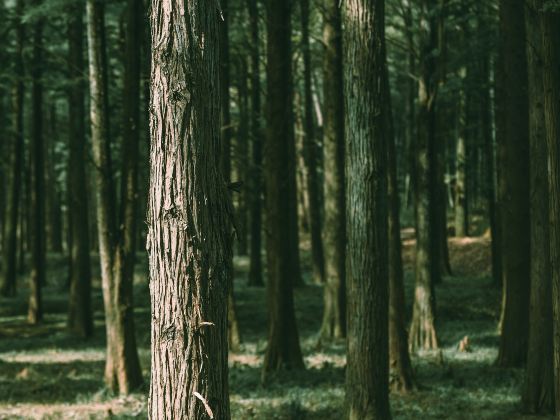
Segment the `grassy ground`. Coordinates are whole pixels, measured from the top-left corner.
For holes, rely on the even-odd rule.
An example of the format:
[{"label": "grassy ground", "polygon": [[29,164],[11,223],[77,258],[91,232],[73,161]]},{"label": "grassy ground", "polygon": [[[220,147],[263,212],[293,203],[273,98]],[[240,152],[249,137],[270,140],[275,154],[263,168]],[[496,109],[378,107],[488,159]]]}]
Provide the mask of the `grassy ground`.
[{"label": "grassy ground", "polygon": [[[499,369],[494,366],[498,341],[496,330],[499,302],[499,291],[492,287],[488,272],[488,239],[451,240],[452,263],[457,275],[446,279],[437,287],[438,327],[443,351],[413,356],[413,361],[420,386],[420,391],[406,395],[391,395],[394,419],[515,419],[530,418],[519,415],[519,396],[523,372],[515,369]],[[0,299],[0,419],[17,418],[58,419],[146,418],[146,390],[130,397],[111,397],[103,391],[104,337],[102,305],[98,279],[95,290],[95,338],[86,342],[70,337],[65,330],[67,300],[64,259],[51,256],[48,283],[45,293],[45,322],[37,328],[25,324],[26,290],[21,290],[17,299]],[[247,260],[239,257],[236,261],[236,294],[241,331],[244,344],[241,352],[230,356],[230,384],[233,419],[342,419],[344,398],[344,344],[340,343],[318,349],[316,345],[316,334],[320,325],[322,309],[322,289],[317,286],[309,286],[295,291],[298,322],[307,370],[279,375],[263,386],[260,381],[260,368],[266,343],[266,306],[264,289],[246,288],[245,283]],[[146,262],[142,261],[138,268],[135,283],[138,344],[145,378],[149,379],[149,294],[146,276]],[[408,269],[412,260],[413,241],[407,238],[404,253]],[[469,337],[471,352],[460,352],[457,345],[465,336]],[[407,269],[406,284],[409,304],[412,291],[412,274]]]}]

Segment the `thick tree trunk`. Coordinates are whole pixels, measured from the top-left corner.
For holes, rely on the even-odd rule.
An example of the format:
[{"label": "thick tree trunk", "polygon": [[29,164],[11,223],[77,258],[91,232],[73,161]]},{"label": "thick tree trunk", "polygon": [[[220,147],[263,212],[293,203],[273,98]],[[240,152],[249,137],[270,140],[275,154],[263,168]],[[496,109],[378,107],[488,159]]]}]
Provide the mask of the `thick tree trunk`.
[{"label": "thick tree trunk", "polygon": [[[34,24],[33,35],[32,86],[32,127],[31,132],[32,176],[31,199],[33,230],[32,259],[30,281],[30,293],[28,311],[28,321],[33,324],[41,322],[43,318],[41,289],[45,283],[46,276],[45,223],[44,170],[43,110],[43,83],[42,79],[43,59],[43,22],[41,18]],[[35,0],[34,5],[40,5],[40,0]]]},{"label": "thick tree trunk", "polygon": [[[227,301],[231,280],[231,219],[233,211],[221,170],[220,142],[219,37],[218,31],[219,19],[214,3],[197,0],[187,3],[181,1],[163,2],[153,0],[151,14],[153,61],[152,70],[151,167],[148,247],[150,258],[152,309],[152,360],[149,414],[151,419],[173,418],[190,419],[230,419],[228,387],[227,343]],[[204,38],[204,44],[195,40]]]},{"label": "thick tree trunk", "polygon": [[83,5],[76,4],[69,9],[68,37],[69,43],[69,75],[72,81],[69,94],[69,141],[68,182],[69,190],[68,194],[70,242],[70,292],[68,328],[74,333],[83,337],[90,337],[93,332],[93,316],[91,306],[91,283],[89,241],[89,226],[87,188],[87,184],[84,161],[86,161],[85,112],[85,89],[83,75],[85,69],[83,55]]},{"label": "thick tree trunk", "polygon": [[503,282],[504,286],[501,325],[501,338],[497,364],[504,367],[521,366],[526,362],[529,323],[530,267],[529,190],[529,151],[527,77],[527,67],[525,47],[524,4],[523,0],[501,0],[500,8],[501,53],[503,57],[502,67],[503,89],[497,93],[504,95],[501,100],[504,132],[500,137],[502,144],[499,190],[501,211],[502,235]]},{"label": "thick tree trunk", "polygon": [[303,76],[304,82],[304,159],[307,172],[306,185],[309,198],[309,221],[311,241],[312,261],[312,272],[314,284],[322,284],[325,279],[325,265],[323,245],[321,233],[321,203],[319,191],[318,162],[318,155],[319,151],[317,143],[313,115],[312,78],[310,40],[309,17],[310,10],[309,5],[309,0],[300,0],[301,12],[302,44],[304,72]]},{"label": "thick tree trunk", "polygon": [[[6,212],[6,221],[4,241],[4,246],[2,250],[2,277],[0,287],[0,292],[5,296],[14,296],[16,292],[17,268],[17,237],[18,217],[20,221],[20,229],[23,218],[19,217],[20,202],[22,189],[22,178],[24,143],[24,117],[23,46],[25,35],[24,25],[21,21],[24,10],[24,0],[19,0],[16,4],[17,21],[16,28],[16,40],[15,73],[17,77],[12,93],[13,137],[11,156],[11,174],[8,185],[8,206]],[[20,234],[20,243],[24,242],[24,236]]]},{"label": "thick tree trunk", "polygon": [[414,374],[410,358],[406,325],[406,315],[404,279],[402,256],[401,228],[400,219],[400,199],[399,195],[397,171],[396,150],[388,70],[388,66],[385,62],[384,68],[383,93],[385,106],[383,110],[387,148],[388,200],[389,198],[388,223],[389,303],[389,351],[390,385],[391,389],[397,392],[408,392],[415,388]]},{"label": "thick tree trunk", "polygon": [[387,246],[388,234],[386,140],[383,108],[385,104],[383,92],[384,64],[384,0],[348,0],[345,5],[344,13],[345,77],[347,196],[346,206],[347,216],[347,264],[348,332],[346,382],[347,415],[350,420],[375,419],[391,419],[388,396],[389,385],[388,324],[388,259]]},{"label": "thick tree trunk", "polygon": [[325,219],[324,227],[325,275],[323,320],[319,340],[328,340],[346,337],[346,238],[345,165],[344,122],[344,91],[343,80],[341,15],[338,0],[325,0],[325,9],[323,27],[323,41],[325,45],[325,53],[323,65],[324,77],[324,118],[323,141],[324,145],[325,203],[324,209]]},{"label": "thick tree trunk", "polygon": [[267,2],[267,124],[265,172],[266,190],[266,215],[267,241],[269,325],[268,344],[263,367],[263,380],[268,372],[281,369],[300,368],[304,367],[299,341],[299,336],[294,312],[293,285],[300,283],[301,277],[299,259],[295,167],[295,143],[293,127],[292,99],[293,95],[291,41],[291,21],[292,0],[286,0],[282,2],[272,1]]},{"label": "thick tree trunk", "polygon": [[250,263],[248,283],[251,286],[263,286],[262,260],[261,256],[262,240],[261,227],[262,221],[262,139],[261,118],[260,51],[259,21],[258,4],[257,0],[247,0],[250,20],[251,38],[251,143],[252,147],[251,156],[252,160],[251,164],[250,219]]},{"label": "thick tree trunk", "polygon": [[553,305],[554,383],[555,401],[557,417],[560,409],[560,264],[560,75],[558,71],[560,67],[560,51],[558,51],[558,39],[560,39],[560,13],[548,11],[541,15],[540,25],[542,29],[542,46],[544,67],[543,72],[544,109],[546,128],[546,138],[548,149],[549,212],[550,223],[549,227],[550,241],[550,256],[552,279],[552,299]]},{"label": "thick tree trunk", "polygon": [[421,4],[420,23],[422,29],[421,38],[419,93],[418,129],[415,154],[416,158],[416,181],[415,196],[416,232],[415,290],[412,321],[409,333],[409,346],[412,351],[419,349],[435,349],[439,346],[435,328],[435,302],[434,285],[437,281],[438,268],[432,252],[432,244],[435,228],[431,214],[435,206],[432,187],[433,171],[430,156],[434,147],[435,102],[436,90],[434,50],[437,46],[437,35],[434,12],[435,0],[423,0]]},{"label": "thick tree trunk", "polygon": [[106,82],[102,61],[102,34],[104,30],[103,4],[96,0],[87,0],[87,19],[90,87],[93,159],[95,164],[98,237],[107,335],[107,356],[105,368],[105,383],[109,389],[125,394],[137,389],[142,383],[142,377],[135,340],[132,298],[136,212],[136,179],[138,146],[139,62],[139,45],[141,34],[139,21],[141,3],[132,1],[128,3],[127,20],[125,72],[124,113],[123,152],[127,159],[123,159],[120,222],[117,220],[114,183],[107,129],[106,92]]},{"label": "thick tree trunk", "polygon": [[525,24],[527,37],[528,85],[529,109],[530,160],[530,184],[532,200],[530,204],[531,260],[531,290],[529,320],[529,338],[526,373],[522,399],[524,410],[530,413],[549,413],[554,411],[554,386],[552,306],[551,294],[552,290],[550,262],[548,191],[547,154],[545,138],[545,127],[543,98],[542,47],[539,13],[539,0],[527,0],[525,6]]}]

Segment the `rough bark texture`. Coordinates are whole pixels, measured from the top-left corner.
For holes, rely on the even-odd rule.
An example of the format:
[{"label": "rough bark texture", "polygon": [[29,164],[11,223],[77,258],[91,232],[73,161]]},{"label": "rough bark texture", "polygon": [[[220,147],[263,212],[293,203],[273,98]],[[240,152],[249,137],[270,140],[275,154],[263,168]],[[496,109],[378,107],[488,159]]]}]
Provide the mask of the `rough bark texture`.
[{"label": "rough bark texture", "polygon": [[251,155],[252,160],[251,165],[250,220],[250,263],[248,283],[251,286],[263,286],[263,280],[261,251],[262,245],[262,235],[261,231],[262,219],[262,141],[261,114],[260,52],[258,0],[247,0],[250,20],[251,40],[251,141],[252,148]]},{"label": "rough bark texture", "polygon": [[530,324],[526,374],[522,398],[524,410],[530,413],[550,413],[554,411],[554,381],[552,325],[552,288],[549,255],[549,230],[547,152],[545,137],[545,127],[543,98],[542,47],[538,0],[527,0],[525,6],[525,18],[527,38],[526,48],[527,52],[528,73],[530,154],[530,178],[531,198],[530,208],[531,256],[531,290],[529,320]]},{"label": "rough bark texture", "polygon": [[312,271],[314,283],[319,284],[323,283],[325,279],[325,265],[323,244],[321,234],[321,203],[319,191],[318,162],[318,155],[319,149],[317,143],[313,115],[312,76],[309,19],[309,0],[300,0],[301,12],[302,43],[304,72],[303,76],[304,80],[304,157],[307,172],[306,183],[309,199],[309,221],[311,241],[312,263]]},{"label": "rough bark texture", "polygon": [[560,13],[549,11],[541,15],[540,25],[542,29],[542,46],[544,67],[543,74],[544,108],[546,131],[546,140],[548,148],[549,213],[550,256],[552,279],[552,300],[553,304],[554,384],[555,402],[558,418],[560,411],[560,290],[560,75],[558,70],[560,66],[560,52],[558,48],[558,39],[560,39]]},{"label": "rough bark texture", "polygon": [[389,385],[388,328],[388,259],[387,246],[388,234],[386,144],[383,106],[384,48],[384,2],[380,0],[348,0],[343,8],[345,57],[346,152],[347,188],[347,274],[348,326],[346,381],[346,417],[352,420],[391,419],[388,396]]},{"label": "rough bark texture", "polygon": [[136,231],[136,180],[138,145],[139,55],[140,26],[139,20],[141,2],[130,1],[127,11],[127,23],[124,97],[131,102],[125,105],[125,118],[123,130],[123,151],[127,158],[123,159],[120,218],[117,219],[115,192],[107,126],[106,74],[103,70],[103,50],[104,16],[103,3],[96,0],[88,0],[86,5],[87,17],[90,93],[90,115],[92,130],[93,161],[95,165],[97,224],[107,341],[107,353],[105,369],[105,384],[111,390],[126,394],[136,389],[143,383],[135,338],[132,296],[132,288]]},{"label": "rough bark texture", "polygon": [[408,392],[415,388],[414,374],[410,358],[406,325],[406,314],[404,280],[402,253],[400,214],[400,201],[398,185],[395,139],[393,121],[391,96],[388,71],[388,66],[385,62],[384,68],[383,93],[385,99],[383,112],[387,147],[388,205],[389,210],[388,223],[389,303],[389,352],[390,386],[393,391],[400,392]]},{"label": "rough bark texture", "polygon": [[324,208],[325,220],[323,233],[325,257],[325,275],[323,320],[320,335],[321,341],[346,337],[346,256],[345,169],[344,100],[341,15],[338,0],[325,0],[325,8],[323,28],[323,41],[325,45],[325,53],[323,65],[324,77],[324,117],[323,140],[324,148],[325,204]]},{"label": "rough bark texture", "polygon": [[71,332],[84,337],[89,337],[93,332],[93,316],[91,308],[91,283],[89,241],[89,225],[86,175],[84,162],[86,161],[85,112],[85,99],[83,45],[84,30],[83,25],[83,5],[75,4],[69,10],[68,36],[69,42],[69,56],[68,60],[69,76],[72,82],[69,92],[69,131],[68,192],[70,248],[70,290],[68,326]]},{"label": "rough bark texture", "polygon": [[503,133],[500,137],[502,144],[501,152],[499,190],[501,211],[502,235],[503,298],[500,347],[497,363],[502,367],[521,366],[526,362],[529,320],[530,273],[529,190],[529,147],[527,81],[527,67],[525,45],[524,4],[522,0],[501,0],[500,5],[500,46],[503,57],[501,73],[503,88],[497,93],[504,95],[501,99],[503,124]]},{"label": "rough bark texture", "polygon": [[231,227],[232,207],[221,169],[220,150],[219,14],[214,3],[203,0],[161,2],[153,0],[151,15],[152,30],[151,149],[151,163],[148,248],[150,263],[152,310],[152,360],[149,414],[151,419],[176,418],[187,419],[229,419],[228,370],[227,301],[231,280]]},{"label": "rough bark texture", "polygon": [[[43,22],[41,18],[34,24],[33,35],[33,55],[31,72],[32,76],[32,100],[31,157],[32,165],[31,178],[32,182],[31,191],[32,223],[32,256],[30,280],[30,291],[28,311],[28,321],[33,324],[39,323],[43,318],[41,289],[45,282],[46,275],[45,232],[44,167],[43,110],[43,84],[42,80],[43,58]],[[34,5],[40,5],[41,0],[35,0]]]},{"label": "rough bark texture", "polygon": [[263,379],[268,372],[280,369],[303,368],[303,363],[294,311],[293,285],[298,284],[301,277],[299,260],[295,168],[295,143],[293,127],[292,97],[291,22],[292,0],[281,1],[269,0],[267,4],[267,130],[265,150],[266,210],[268,281],[267,285],[269,312],[269,325],[268,344],[263,367]]},{"label": "rough bark texture", "polygon": [[434,106],[436,91],[434,51],[437,45],[437,35],[434,12],[435,0],[423,0],[421,4],[420,15],[421,32],[420,37],[420,64],[418,126],[415,155],[416,159],[415,199],[416,229],[415,288],[412,322],[409,333],[409,345],[412,351],[419,349],[435,349],[439,346],[435,328],[435,303],[434,284],[439,271],[432,250],[432,243],[434,236],[434,228],[431,215],[434,205],[432,182],[433,176],[430,155],[433,151],[434,145],[434,135],[435,113]]},{"label": "rough bark texture", "polygon": [[[22,182],[24,139],[24,90],[23,47],[25,31],[21,20],[24,8],[24,0],[18,0],[16,5],[17,11],[16,40],[17,49],[15,57],[15,74],[18,75],[12,91],[13,138],[11,156],[11,169],[12,173],[9,179],[8,194],[8,207],[6,213],[6,220],[4,244],[2,255],[2,275],[0,287],[0,292],[5,296],[14,296],[16,291],[17,269],[17,232]],[[20,235],[20,243],[24,242],[22,235]]]}]

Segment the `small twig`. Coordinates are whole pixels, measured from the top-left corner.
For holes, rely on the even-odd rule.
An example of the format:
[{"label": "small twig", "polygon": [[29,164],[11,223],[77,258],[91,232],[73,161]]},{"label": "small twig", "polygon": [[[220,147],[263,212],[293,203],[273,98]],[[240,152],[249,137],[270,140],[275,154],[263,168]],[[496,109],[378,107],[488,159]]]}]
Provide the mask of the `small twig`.
[{"label": "small twig", "polygon": [[200,400],[203,404],[210,419],[213,419],[214,417],[213,413],[209,405],[204,397],[199,393],[195,391],[194,390],[193,395]]}]

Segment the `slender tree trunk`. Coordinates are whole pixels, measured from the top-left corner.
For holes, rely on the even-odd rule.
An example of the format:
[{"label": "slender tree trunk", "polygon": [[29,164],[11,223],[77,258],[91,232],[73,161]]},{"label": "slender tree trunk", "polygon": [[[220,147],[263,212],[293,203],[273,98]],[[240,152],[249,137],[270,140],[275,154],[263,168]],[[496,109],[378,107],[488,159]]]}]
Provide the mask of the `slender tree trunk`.
[{"label": "slender tree trunk", "polygon": [[435,302],[434,283],[436,283],[437,263],[434,259],[432,251],[433,232],[435,228],[431,216],[434,206],[433,188],[431,188],[433,176],[433,168],[430,164],[430,155],[433,151],[434,146],[435,102],[436,88],[434,56],[433,52],[437,45],[437,35],[434,12],[435,0],[422,0],[420,14],[421,38],[420,44],[421,52],[419,91],[418,131],[416,145],[416,178],[415,199],[416,221],[416,236],[415,289],[412,321],[409,333],[409,345],[412,351],[419,349],[438,349],[438,342],[435,326]]},{"label": "slender tree trunk", "polygon": [[120,219],[118,224],[116,209],[115,192],[107,129],[106,92],[106,81],[102,63],[102,34],[104,27],[103,4],[96,0],[87,0],[87,17],[90,88],[93,158],[95,163],[98,237],[107,335],[107,355],[105,369],[105,383],[109,389],[125,394],[137,389],[142,383],[142,377],[135,340],[132,295],[132,286],[134,262],[134,241],[136,237],[135,223],[138,140],[139,69],[140,29],[141,3],[131,0],[127,6],[127,25],[126,44],[124,104],[123,152],[127,159],[123,159]]},{"label": "slender tree trunk", "polygon": [[[23,77],[24,73],[23,62],[23,46],[25,35],[24,25],[21,20],[24,10],[24,0],[18,0],[16,4],[17,21],[16,26],[16,40],[15,73],[17,77],[12,93],[13,135],[11,158],[11,169],[12,173],[9,179],[8,194],[8,207],[6,213],[6,224],[4,242],[2,253],[2,276],[0,290],[3,296],[14,296],[16,292],[17,268],[17,237],[18,217],[20,221],[20,229],[23,218],[19,217],[20,202],[21,196],[24,142],[24,86]],[[23,236],[20,232],[20,243],[24,242]]]},{"label": "slender tree trunk", "polygon": [[463,85],[460,94],[458,118],[459,122],[458,133],[456,145],[455,199],[454,205],[455,209],[454,219],[455,225],[455,236],[460,238],[468,235],[468,213],[467,190],[466,186],[467,180],[467,127],[467,111],[466,94],[467,84],[463,77]]},{"label": "slender tree trunk", "polygon": [[503,88],[500,92],[503,96],[501,100],[504,132],[500,138],[502,142],[501,169],[499,188],[501,211],[502,235],[503,281],[504,286],[501,325],[501,338],[497,364],[504,367],[521,366],[526,362],[529,323],[530,267],[529,190],[529,147],[527,81],[527,67],[525,47],[524,4],[522,0],[502,0],[500,6],[501,52],[503,56],[502,70]]},{"label": "slender tree trunk", "polygon": [[328,340],[346,337],[346,237],[345,164],[343,63],[341,15],[338,0],[325,0],[325,7],[323,27],[323,41],[325,45],[325,53],[323,65],[324,77],[324,141],[325,205],[324,209],[325,219],[323,234],[324,238],[325,263],[324,309],[322,326],[320,333],[320,340]]},{"label": "slender tree trunk", "polygon": [[[558,419],[560,407],[560,276],[560,75],[558,71],[560,67],[560,53],[558,49],[558,39],[560,39],[560,12],[548,10],[540,16],[540,26],[542,30],[543,72],[544,109],[546,128],[546,140],[548,148],[549,212],[550,222],[549,227],[550,241],[550,266],[552,277],[552,301],[553,305],[554,383],[556,414]],[[538,5],[542,6],[541,0]]]},{"label": "slender tree trunk", "polygon": [[386,145],[384,114],[385,105],[383,88],[384,68],[384,0],[348,0],[345,5],[343,17],[344,21],[345,69],[346,141],[347,196],[346,207],[347,215],[347,264],[348,331],[346,381],[347,417],[352,420],[373,419],[391,419],[388,395],[389,360],[388,349],[388,256],[387,249],[388,231]]},{"label": "slender tree trunk", "polygon": [[47,250],[57,253],[62,253],[63,249],[63,245],[62,232],[63,228],[62,223],[62,215],[60,195],[58,189],[58,183],[56,179],[55,164],[57,160],[55,149],[58,134],[56,106],[56,103],[53,97],[48,113],[49,117],[49,125],[45,142],[45,179],[46,189],[45,194],[46,202],[46,238]]},{"label": "slender tree trunk", "polygon": [[384,69],[383,90],[385,108],[383,108],[387,149],[388,201],[388,220],[389,302],[389,351],[390,385],[391,389],[397,392],[409,392],[415,388],[415,381],[409,351],[405,317],[406,313],[403,265],[402,258],[401,228],[400,221],[400,201],[398,185],[396,151],[391,96],[387,63],[385,62]]},{"label": "slender tree trunk", "polygon": [[[152,309],[152,360],[149,414],[151,419],[173,418],[190,419],[230,419],[228,386],[227,299],[231,281],[231,219],[233,210],[223,177],[220,156],[219,33],[219,20],[214,3],[197,0],[187,3],[182,1],[162,2],[153,0],[151,13],[153,62],[152,71],[152,103],[151,132],[152,136],[148,247],[150,258]],[[204,44],[195,41],[204,37]]]},{"label": "slender tree trunk", "polygon": [[251,38],[251,139],[252,149],[251,156],[252,160],[251,164],[250,221],[250,263],[248,284],[251,286],[262,286],[263,282],[261,250],[262,246],[262,237],[261,233],[262,217],[262,150],[261,107],[260,62],[260,45],[258,4],[257,0],[247,0],[250,20]]},{"label": "slender tree trunk", "polygon": [[87,184],[84,161],[86,161],[85,112],[85,100],[83,42],[84,31],[83,24],[83,5],[75,4],[69,10],[68,36],[69,44],[69,76],[72,82],[69,93],[69,160],[68,164],[69,190],[68,194],[70,241],[70,294],[68,327],[74,333],[84,337],[90,337],[93,332],[93,319],[91,305],[91,283],[89,241],[89,226],[87,188]]},{"label": "slender tree trunk", "polygon": [[293,124],[292,100],[293,96],[291,38],[291,20],[292,0],[286,0],[282,2],[272,1],[267,2],[267,131],[265,152],[266,210],[268,281],[267,288],[269,312],[269,327],[268,344],[263,367],[263,380],[269,372],[281,369],[296,369],[304,367],[299,341],[299,336],[294,311],[293,286],[299,283],[301,278],[299,261],[296,198],[295,160],[295,144]]},{"label": "slender tree trunk", "polygon": [[312,262],[312,271],[314,283],[319,284],[323,283],[325,279],[325,266],[323,244],[321,234],[321,204],[319,191],[318,162],[318,146],[315,135],[315,129],[313,115],[312,78],[309,19],[310,9],[309,4],[309,0],[300,0],[301,12],[302,44],[304,73],[304,158],[307,171],[307,189],[309,197],[309,221],[311,238]]},{"label": "slender tree trunk", "polygon": [[[32,86],[32,128],[31,133],[32,149],[32,174],[31,203],[33,218],[33,236],[32,257],[30,281],[30,293],[28,311],[28,321],[33,324],[41,322],[43,318],[41,289],[45,283],[46,271],[45,236],[44,158],[43,119],[43,83],[42,79],[43,59],[43,22],[41,18],[34,24],[33,35]],[[36,0],[33,5],[40,5],[42,1]]]}]

